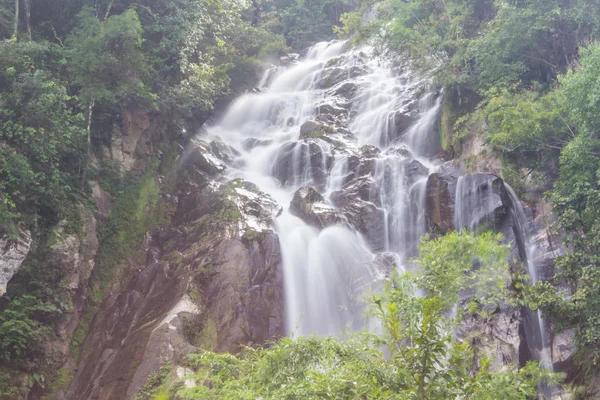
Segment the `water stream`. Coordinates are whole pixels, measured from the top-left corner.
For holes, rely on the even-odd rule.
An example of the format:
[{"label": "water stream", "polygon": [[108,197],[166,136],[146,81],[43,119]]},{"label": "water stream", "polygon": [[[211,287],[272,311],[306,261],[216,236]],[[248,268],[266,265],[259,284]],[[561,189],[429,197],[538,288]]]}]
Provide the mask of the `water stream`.
[{"label": "water stream", "polygon": [[[388,268],[410,269],[410,257],[415,256],[420,237],[425,233],[425,203],[427,177],[437,170],[435,158],[440,149],[437,128],[441,106],[441,94],[431,89],[427,78],[420,78],[408,69],[393,65],[374,56],[369,48],[349,49],[345,42],[336,41],[314,45],[304,58],[287,66],[270,68],[264,74],[257,89],[240,97],[231,105],[219,124],[208,129],[208,135],[229,145],[240,154],[235,166],[228,170],[231,178],[242,178],[256,184],[284,207],[274,226],[280,238],[285,282],[287,330],[291,335],[339,335],[344,328],[359,329],[365,326],[362,298],[368,289],[375,288],[389,273]],[[453,227],[474,229],[495,220],[494,178],[490,175],[474,174],[458,178],[456,185]],[[324,198],[320,209],[335,214],[338,222],[320,228],[301,219],[290,204],[299,187],[314,187]],[[527,221],[518,201],[514,196],[514,219],[525,237],[527,265],[534,283],[536,279],[533,250],[529,243]],[[532,338],[537,335],[539,359],[547,362],[545,329],[540,318]]]},{"label": "water stream", "polygon": [[[219,125],[211,128],[208,133],[239,151],[241,168],[230,170],[231,177],[240,177],[258,184],[261,189],[275,198],[285,209],[275,223],[282,249],[286,297],[287,331],[300,335],[315,333],[338,335],[345,328],[358,329],[364,325],[361,297],[385,277],[375,260],[382,251],[400,267],[415,252],[419,237],[424,233],[424,196],[425,180],[433,166],[429,158],[435,151],[437,118],[441,104],[439,94],[427,91],[427,81],[412,77],[409,71],[400,72],[373,56],[368,48],[345,51],[345,41],[315,44],[303,60],[288,67],[273,67],[265,72],[258,90],[240,97],[232,104]],[[311,186],[319,190],[329,205],[334,193],[340,193],[359,178],[364,181],[365,204],[373,208],[375,217],[370,223],[380,235],[365,235],[350,221],[319,230],[290,213],[289,204],[296,190],[303,186]],[[324,122],[333,141],[322,137],[300,137],[302,124],[313,120]],[[407,120],[405,127],[398,127],[398,118]],[[420,174],[413,179],[409,173],[416,168]],[[373,153],[366,158],[365,149]]]}]

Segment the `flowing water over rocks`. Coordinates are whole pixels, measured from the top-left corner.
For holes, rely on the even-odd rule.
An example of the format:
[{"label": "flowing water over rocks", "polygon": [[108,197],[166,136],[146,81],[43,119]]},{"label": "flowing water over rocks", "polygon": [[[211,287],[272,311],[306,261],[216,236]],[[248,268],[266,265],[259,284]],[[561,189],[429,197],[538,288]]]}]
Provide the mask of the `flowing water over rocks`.
[{"label": "flowing water over rocks", "polygon": [[[281,246],[286,296],[286,330],[295,335],[316,333],[339,335],[344,328],[358,329],[364,326],[362,297],[389,275],[391,268],[412,269],[411,258],[416,255],[420,238],[424,233],[441,234],[454,229],[492,229],[503,232],[506,243],[513,243],[513,255],[524,262],[535,281],[536,275],[530,253],[529,234],[519,201],[499,177],[487,174],[467,174],[454,162],[441,163],[438,127],[442,97],[426,77],[419,77],[407,68],[399,68],[373,56],[369,48],[349,49],[345,41],[314,45],[304,59],[291,58],[286,67],[273,67],[265,73],[259,88],[237,99],[218,125],[207,130],[210,139],[224,142],[238,153],[238,166],[226,171],[229,176],[254,182],[283,206],[283,213],[274,221]],[[528,358],[547,360],[548,343],[536,318],[506,306],[488,321],[465,321],[463,333],[480,329],[497,332],[486,350],[499,367]],[[536,328],[522,327],[523,320]]]},{"label": "flowing water over rocks", "polygon": [[[258,87],[233,101],[219,124],[204,129],[189,145],[181,157],[173,194],[163,194],[164,202],[175,211],[170,223],[147,237],[143,259],[128,260],[127,273],[104,300],[91,323],[75,378],[62,399],[133,399],[150,375],[166,362],[181,367],[184,356],[200,347],[221,351],[237,351],[243,344],[260,344],[283,335],[341,335],[345,328],[356,330],[366,326],[363,299],[370,289],[377,289],[394,269],[411,270],[422,234],[439,235],[454,229],[493,229],[503,233],[505,242],[514,244],[512,256],[530,266],[548,264],[536,261],[542,255],[528,250],[544,241],[528,230],[527,219],[517,198],[497,175],[467,174],[459,161],[441,162],[438,130],[443,95],[430,85],[430,80],[376,58],[368,48],[353,49],[345,42],[336,41],[314,45],[301,60],[297,55],[286,57],[284,65],[267,70]],[[540,326],[521,310],[504,305],[486,319],[467,316],[455,334],[466,341],[475,332],[487,332],[486,341],[478,344],[476,349],[489,357],[496,369],[539,358],[548,345],[540,335]],[[562,351],[561,362],[568,357],[568,351]]]}]

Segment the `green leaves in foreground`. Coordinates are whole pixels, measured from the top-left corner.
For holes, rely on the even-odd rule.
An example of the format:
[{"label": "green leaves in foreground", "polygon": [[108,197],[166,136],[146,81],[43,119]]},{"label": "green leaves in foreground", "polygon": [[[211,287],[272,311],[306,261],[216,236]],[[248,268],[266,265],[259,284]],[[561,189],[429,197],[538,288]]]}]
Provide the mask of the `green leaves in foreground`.
[{"label": "green leaves in foreground", "polygon": [[420,268],[418,273],[395,275],[384,287],[381,293],[370,298],[371,316],[375,317],[380,327],[379,334],[365,333],[351,334],[343,340],[334,338],[302,337],[296,340],[284,338],[266,348],[247,348],[238,356],[205,352],[189,356],[190,367],[196,371],[195,375],[186,377],[188,383],[193,381],[194,385],[178,390],[177,396],[184,399],[451,399],[526,399],[535,396],[537,383],[554,377],[532,362],[519,370],[500,372],[491,371],[489,359],[476,356],[469,343],[458,343],[453,338],[453,329],[461,319],[460,313],[450,313],[458,301],[459,292],[466,290],[472,291],[470,312],[479,313],[481,308],[502,301],[504,296],[504,279],[509,270],[506,262],[507,248],[501,244],[499,235],[485,234],[479,237],[462,231],[423,243],[418,261]]}]

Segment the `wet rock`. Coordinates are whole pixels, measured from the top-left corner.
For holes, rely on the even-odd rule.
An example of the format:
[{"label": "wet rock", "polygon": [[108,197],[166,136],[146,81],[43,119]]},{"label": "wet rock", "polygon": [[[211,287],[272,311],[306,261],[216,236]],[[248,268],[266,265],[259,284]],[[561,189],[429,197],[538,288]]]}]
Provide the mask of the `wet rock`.
[{"label": "wet rock", "polygon": [[428,231],[434,233],[445,233],[453,229],[454,203],[454,199],[452,187],[452,177],[433,172],[428,179],[426,185],[425,213]]},{"label": "wet rock", "polygon": [[407,161],[404,166],[404,171],[408,188],[416,182],[422,179],[427,177],[429,172],[428,168],[426,167],[420,162],[416,160]]},{"label": "wet rock", "polygon": [[343,108],[334,106],[334,105],[328,103],[318,106],[316,109],[317,114],[326,114],[337,117],[344,116],[342,115],[347,115],[347,110]]},{"label": "wet rock", "polygon": [[344,218],[336,209],[326,204],[323,197],[313,187],[302,187],[296,191],[290,205],[290,212],[302,219],[306,222],[320,229],[343,222]]},{"label": "wet rock", "polygon": [[372,177],[363,177],[352,180],[340,190],[336,191],[331,194],[331,200],[335,206],[342,208],[349,206],[352,202],[361,200],[366,201],[371,201],[372,197],[376,200],[378,196],[373,196],[372,190],[373,182]]},{"label": "wet rock", "polygon": [[349,82],[344,82],[333,88],[332,89],[332,94],[338,96],[348,99],[349,99],[353,98],[358,88],[357,84],[355,82],[347,81]]},{"label": "wet rock", "polygon": [[338,84],[344,80],[350,78],[347,70],[343,68],[336,66],[323,70],[319,82],[319,88],[324,89],[330,88]]},{"label": "wet rock", "polygon": [[244,150],[248,151],[256,147],[261,147],[270,145],[272,142],[272,140],[264,140],[253,138],[248,138],[242,142],[242,146]]},{"label": "wet rock", "polygon": [[387,278],[391,277],[393,271],[397,269],[400,264],[400,261],[397,254],[388,252],[383,253],[379,253],[375,255],[374,261],[378,268],[381,273]]},{"label": "wet rock", "polygon": [[16,238],[12,238],[7,235],[0,237],[0,297],[6,292],[7,285],[10,280],[18,270],[27,256],[31,248],[32,242],[31,231],[18,229]]},{"label": "wet rock", "polygon": [[240,154],[237,150],[230,146],[222,142],[214,140],[210,142],[210,147],[211,153],[226,164],[229,165],[234,165],[236,158],[240,156]]},{"label": "wet rock", "polygon": [[300,184],[312,182],[317,188],[322,189],[326,184],[328,172],[331,166],[333,159],[322,146],[327,144],[314,139],[297,142],[289,142],[282,145],[278,151],[273,164],[272,175],[280,181],[282,185]]},{"label": "wet rock", "polygon": [[500,221],[508,215],[508,196],[504,187],[504,182],[497,176],[485,174],[469,174],[458,178],[455,196],[455,225],[455,229],[474,228],[481,225],[488,220],[492,228],[496,228],[500,225]]},{"label": "wet rock", "polygon": [[387,155],[394,155],[398,156],[402,158],[414,158],[414,157],[412,153],[408,148],[406,145],[401,144],[399,145],[395,145],[387,149],[385,153]]},{"label": "wet rock", "polygon": [[372,184],[372,177],[368,176],[355,179],[343,187],[343,189],[332,193],[330,198],[333,204],[337,206],[353,227],[363,234],[374,251],[380,251],[385,247],[384,214],[378,203],[379,195]]},{"label": "wet rock", "polygon": [[317,121],[309,120],[302,125],[300,129],[300,139],[316,138],[332,132],[332,128],[325,124]]},{"label": "wet rock", "polygon": [[416,122],[416,119],[412,116],[403,112],[396,112],[393,117],[396,137],[400,137],[406,130]]},{"label": "wet rock", "polygon": [[284,56],[280,57],[280,64],[284,66],[288,66],[293,64],[297,62],[297,61],[300,56],[300,54],[295,53],[291,53]]},{"label": "wet rock", "polygon": [[202,140],[196,140],[192,146],[182,155],[182,165],[184,168],[193,167],[205,173],[209,176],[213,176],[222,172],[226,169],[226,165],[212,154],[210,145]]}]

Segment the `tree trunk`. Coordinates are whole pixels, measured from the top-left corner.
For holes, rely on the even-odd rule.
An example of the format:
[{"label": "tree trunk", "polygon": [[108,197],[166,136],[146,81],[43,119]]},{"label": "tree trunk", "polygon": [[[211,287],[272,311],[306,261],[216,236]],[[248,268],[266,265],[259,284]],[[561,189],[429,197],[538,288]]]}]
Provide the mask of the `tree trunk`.
[{"label": "tree trunk", "polygon": [[253,26],[257,26],[260,18],[260,6],[258,2],[258,0],[252,0],[253,10],[252,14],[252,18],[251,25]]},{"label": "tree trunk", "polygon": [[15,11],[14,30],[14,38],[17,39],[18,30],[19,20],[19,0],[15,0]]},{"label": "tree trunk", "polygon": [[87,170],[88,170],[91,158],[91,122],[93,113],[93,109],[95,104],[95,99],[91,99],[88,109],[87,128],[87,153],[86,160],[82,175],[80,186],[80,190],[83,191],[87,175]]},{"label": "tree trunk", "polygon": [[108,5],[105,13],[103,21],[105,21],[108,17],[110,13],[114,0],[111,0]]},{"label": "tree trunk", "polygon": [[30,20],[31,12],[31,5],[30,0],[24,0],[24,9],[25,13],[24,17],[26,26],[28,40],[30,41],[32,40],[32,36]]}]

